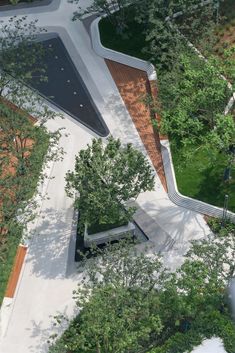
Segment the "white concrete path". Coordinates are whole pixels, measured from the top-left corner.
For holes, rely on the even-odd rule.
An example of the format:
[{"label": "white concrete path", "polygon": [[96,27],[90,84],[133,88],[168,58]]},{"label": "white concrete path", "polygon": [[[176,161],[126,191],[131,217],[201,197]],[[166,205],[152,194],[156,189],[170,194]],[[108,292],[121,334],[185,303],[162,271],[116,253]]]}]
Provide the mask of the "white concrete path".
[{"label": "white concrete path", "polygon": [[[74,308],[72,297],[72,292],[81,275],[75,271],[69,255],[70,247],[74,239],[71,238],[73,224],[73,212],[72,201],[66,195],[64,191],[64,177],[67,170],[73,168],[75,154],[95,137],[93,133],[67,115],[64,120],[58,119],[47,124],[50,130],[65,126],[64,135],[60,142],[66,152],[63,162],[56,162],[51,167],[51,174],[55,178],[45,182],[44,186],[50,198],[42,202],[41,209],[36,221],[31,225],[34,235],[29,243],[29,248],[23,271],[12,306],[8,324],[3,331],[0,326],[0,353],[42,353],[47,352],[47,340],[52,331],[53,316],[60,312],[65,312],[72,316]],[[39,19],[39,25],[45,27],[50,31],[55,31],[59,33],[105,121],[112,135],[121,139],[124,143],[131,142],[138,148],[146,153],[143,145],[122,100],[103,59],[97,56],[92,50],[89,37],[81,22],[71,22],[74,5],[68,4],[66,0],[56,0],[47,7],[34,8],[32,14],[30,9],[0,13],[0,19],[5,19],[13,14],[28,14],[28,19]],[[173,268],[180,265],[182,261],[182,256],[188,248],[190,240],[205,237],[209,230],[202,216],[177,206],[170,201],[156,174],[155,179],[156,183],[154,191],[141,194],[137,201],[146,217],[142,219],[150,237],[150,242],[153,246],[151,251],[159,251],[159,241],[163,242],[163,249],[165,263]],[[167,237],[160,239],[160,233],[160,228]],[[85,0],[81,4],[88,5],[89,1]],[[65,137],[65,133],[69,133],[69,137]]]},{"label": "white concrete path", "polygon": [[222,342],[221,339],[217,338],[210,338],[212,339],[208,339],[204,340],[202,344],[194,349],[192,352],[193,353],[226,353]]}]

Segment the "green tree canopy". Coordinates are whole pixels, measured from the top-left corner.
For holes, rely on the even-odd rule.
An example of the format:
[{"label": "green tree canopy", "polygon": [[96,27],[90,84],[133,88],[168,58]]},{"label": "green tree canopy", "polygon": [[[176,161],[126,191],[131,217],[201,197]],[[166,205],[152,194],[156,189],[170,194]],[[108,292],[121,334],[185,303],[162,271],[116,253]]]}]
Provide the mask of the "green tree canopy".
[{"label": "green tree canopy", "polygon": [[42,63],[42,59],[44,56],[45,52],[42,45],[37,39],[38,34],[41,34],[47,31],[36,26],[37,21],[29,21],[26,15],[19,17],[13,16],[8,21],[4,20],[0,21],[1,28],[0,39],[0,68],[1,72],[0,79],[0,95],[5,97],[17,92],[18,92],[17,82],[20,80],[26,83],[33,78],[36,78],[40,80],[45,80],[45,68]]},{"label": "green tree canopy", "polygon": [[108,139],[107,145],[103,144],[101,139],[94,139],[90,145],[85,150],[81,150],[76,158],[75,166],[75,170],[67,173],[66,180],[67,184],[66,188],[68,195],[73,197],[76,192],[75,206],[79,209],[81,224],[93,225],[96,224],[113,224],[121,220],[129,220],[133,214],[133,208],[124,209],[126,202],[138,196],[140,192],[153,189],[154,183],[154,178],[153,173],[148,161],[145,156],[130,144],[122,146],[120,140],[116,140],[112,137]]},{"label": "green tree canopy", "polygon": [[[91,5],[84,10],[79,6],[77,11],[74,14],[73,20],[79,19],[83,17],[84,15],[89,14],[93,14],[106,15],[110,21],[116,29],[117,33],[122,33],[127,26],[126,15],[126,7],[134,3],[138,2],[138,0],[94,0]],[[69,0],[69,2],[78,4],[82,1],[78,0]]]},{"label": "green tree canopy", "polygon": [[173,352],[182,353],[190,351],[206,337],[217,335],[224,339],[225,347],[229,353],[233,352],[235,341],[235,331],[229,311],[227,296],[227,287],[230,279],[235,273],[235,243],[234,239],[235,231],[234,225],[227,224],[225,228],[221,228],[220,221],[212,220],[211,225],[213,232],[207,239],[193,242],[192,247],[186,256],[185,262],[176,272],[171,273],[164,268],[156,255],[148,256],[126,241],[109,246],[104,250],[97,250],[97,257],[85,261],[82,267],[84,274],[84,282],[78,284],[78,289],[73,293],[80,313],[56,344],[51,347],[50,353],[65,353],[66,349],[74,353],[98,353],[102,352],[137,353],[147,352],[156,353],[164,353]]},{"label": "green tree canopy", "polygon": [[161,125],[162,131],[174,137],[181,145],[195,146],[206,145],[211,148],[221,151],[227,151],[230,145],[235,144],[235,123],[231,115],[224,116],[224,110],[232,91],[228,87],[227,82],[220,77],[218,69],[217,62],[213,59],[206,62],[200,59],[193,53],[188,50],[180,55],[181,65],[174,71],[170,72],[159,79],[160,83],[160,88],[159,92],[162,103],[163,109],[161,113],[162,118]]}]

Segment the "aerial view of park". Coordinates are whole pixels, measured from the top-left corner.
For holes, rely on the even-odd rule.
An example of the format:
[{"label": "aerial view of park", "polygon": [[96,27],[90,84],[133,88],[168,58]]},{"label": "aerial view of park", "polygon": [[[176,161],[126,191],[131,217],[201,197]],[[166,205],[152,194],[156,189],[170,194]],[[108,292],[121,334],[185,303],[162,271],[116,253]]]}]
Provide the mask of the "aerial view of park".
[{"label": "aerial view of park", "polygon": [[235,353],[235,0],[0,0],[0,353]]}]

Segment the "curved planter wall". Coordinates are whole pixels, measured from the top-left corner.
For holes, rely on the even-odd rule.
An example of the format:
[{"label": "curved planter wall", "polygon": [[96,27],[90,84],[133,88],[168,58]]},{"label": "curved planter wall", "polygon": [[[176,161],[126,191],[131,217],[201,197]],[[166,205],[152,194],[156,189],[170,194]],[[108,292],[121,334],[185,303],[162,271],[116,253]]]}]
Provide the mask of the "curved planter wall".
[{"label": "curved planter wall", "polygon": [[[206,215],[219,218],[223,217],[223,209],[212,205],[183,195],[179,193],[177,186],[171,154],[169,142],[166,138],[165,140],[160,140],[163,161],[165,174],[167,183],[168,193],[169,198],[172,202],[181,207]],[[146,72],[150,81],[156,81],[157,75],[154,66],[149,62],[112,50],[104,47],[101,42],[100,38],[99,27],[99,21],[101,20],[101,16],[92,22],[90,30],[91,36],[92,45],[95,52],[100,56],[104,58],[112,60],[117,62]],[[225,214],[231,221],[235,223],[235,213],[229,211]]]},{"label": "curved planter wall", "polygon": [[157,79],[157,75],[154,66],[149,62],[130,56],[123,53],[117,52],[111,49],[105,48],[102,44],[100,38],[99,27],[99,23],[101,19],[101,17],[99,17],[92,22],[90,30],[92,43],[92,46],[95,52],[100,56],[104,58],[112,60],[120,63],[146,72],[148,76],[149,80],[155,80]]},{"label": "curved planter wall", "polygon": [[[221,218],[223,217],[223,209],[201,201],[185,196],[179,193],[177,186],[171,154],[170,149],[170,145],[168,140],[161,140],[161,148],[164,167],[167,183],[168,191],[168,195],[171,201],[179,206],[201,213],[209,216]],[[226,215],[231,221],[235,223],[235,214],[229,211],[228,211]]]}]

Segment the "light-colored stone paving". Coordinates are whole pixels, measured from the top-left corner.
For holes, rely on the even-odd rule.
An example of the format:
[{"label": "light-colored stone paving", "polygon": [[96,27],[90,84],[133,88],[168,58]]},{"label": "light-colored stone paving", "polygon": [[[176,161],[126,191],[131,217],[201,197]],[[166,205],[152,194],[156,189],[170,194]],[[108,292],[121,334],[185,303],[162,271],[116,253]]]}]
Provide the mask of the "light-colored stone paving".
[{"label": "light-colored stone paving", "polygon": [[[75,230],[71,231],[73,224],[73,213],[72,200],[67,197],[64,190],[64,177],[67,170],[73,168],[75,154],[89,143],[95,135],[83,126],[66,115],[64,120],[57,119],[48,123],[48,128],[54,130],[61,126],[65,127],[60,143],[66,151],[63,161],[53,163],[49,169],[51,174],[54,178],[46,181],[41,189],[48,193],[49,199],[44,200],[41,205],[40,212],[35,222],[30,226],[34,234],[29,242],[29,249],[14,300],[5,312],[4,323],[0,329],[0,353],[42,353],[47,352],[47,340],[52,332],[53,316],[60,312],[72,315],[75,308],[72,298],[72,292],[81,275],[74,268],[72,261],[72,247],[74,239],[70,236],[75,234]],[[28,19],[39,19],[38,25],[46,27],[50,31],[55,31],[59,33],[63,41],[104,119],[112,135],[120,138],[123,143],[131,142],[146,154],[146,151],[103,59],[97,56],[91,48],[90,39],[82,23],[71,21],[74,6],[69,4],[64,0],[60,1],[56,0],[48,7],[35,8],[33,14],[31,9],[0,13],[0,18],[4,19],[8,16],[28,13]],[[155,177],[155,191],[141,194],[137,200],[140,214],[139,220],[148,233],[152,246],[152,251],[159,251],[161,229],[161,243],[164,249],[164,260],[166,264],[173,268],[180,264],[183,254],[189,245],[190,240],[203,237],[210,232],[202,216],[177,206],[170,201],[156,174]],[[81,4],[88,5],[90,1],[84,0]],[[57,8],[52,11],[53,6]]]}]

